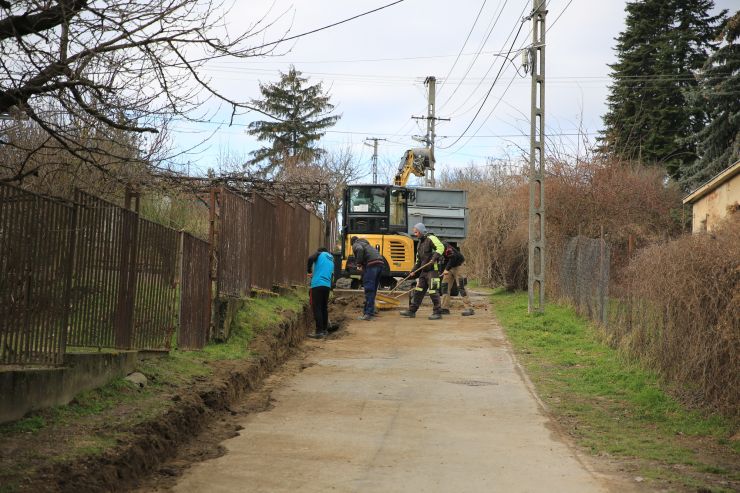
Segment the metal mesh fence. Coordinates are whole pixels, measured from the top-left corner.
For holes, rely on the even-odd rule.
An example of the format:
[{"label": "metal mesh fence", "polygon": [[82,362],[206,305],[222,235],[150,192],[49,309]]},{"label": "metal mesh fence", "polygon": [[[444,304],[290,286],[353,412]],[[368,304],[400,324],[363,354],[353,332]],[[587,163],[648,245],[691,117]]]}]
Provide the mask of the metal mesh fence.
[{"label": "metal mesh fence", "polygon": [[71,271],[74,211],[69,205],[30,193],[5,184],[0,184],[0,364],[54,364],[60,362],[65,346],[65,327],[67,322]]},{"label": "metal mesh fence", "polygon": [[609,247],[603,239],[594,239],[578,236],[569,239],[565,244],[560,267],[559,277],[561,294],[571,300],[578,312],[602,323],[607,325],[609,312],[608,307],[609,273]]}]

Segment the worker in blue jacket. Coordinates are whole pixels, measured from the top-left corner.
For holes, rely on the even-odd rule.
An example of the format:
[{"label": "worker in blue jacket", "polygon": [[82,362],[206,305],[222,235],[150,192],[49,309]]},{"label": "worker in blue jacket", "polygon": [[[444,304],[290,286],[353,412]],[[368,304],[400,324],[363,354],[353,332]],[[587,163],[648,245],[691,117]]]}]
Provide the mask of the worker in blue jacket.
[{"label": "worker in blue jacket", "polygon": [[334,264],[334,258],[325,248],[321,247],[307,259],[307,272],[311,276],[310,291],[310,302],[314,315],[316,326],[315,334],[308,336],[314,338],[323,338],[327,336],[330,328],[328,313],[328,304],[330,292],[333,284]]}]

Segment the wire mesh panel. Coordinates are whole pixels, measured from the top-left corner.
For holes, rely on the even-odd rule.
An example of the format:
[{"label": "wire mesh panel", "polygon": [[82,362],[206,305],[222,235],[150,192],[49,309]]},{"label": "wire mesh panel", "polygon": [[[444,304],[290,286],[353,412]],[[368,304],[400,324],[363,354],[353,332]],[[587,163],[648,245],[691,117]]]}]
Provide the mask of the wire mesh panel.
[{"label": "wire mesh panel", "polygon": [[609,316],[608,301],[609,271],[609,248],[603,239],[593,239],[579,236],[571,238],[567,241],[564,249],[560,272],[560,287],[562,294],[571,300],[578,312],[606,325]]},{"label": "wire mesh panel", "polygon": [[252,224],[251,244],[249,249],[252,253],[252,285],[264,289],[271,289],[273,285],[275,274],[273,257],[275,249],[275,241],[276,229],[275,224],[276,206],[260,195],[253,193],[251,202]]},{"label": "wire mesh panel", "polygon": [[223,188],[219,193],[220,203],[219,232],[218,250],[217,281],[219,294],[234,296],[249,295],[251,287],[251,253],[249,248],[250,244],[251,224],[250,202],[244,198]]},{"label": "wire mesh panel", "polygon": [[179,330],[177,345],[179,349],[202,349],[207,342],[211,319],[210,288],[209,244],[186,233],[182,233],[182,245]]},{"label": "wire mesh panel", "polygon": [[176,276],[178,253],[178,232],[150,221],[139,218],[135,263],[136,267],[136,276],[133,317],[133,347],[140,349],[161,350],[170,348],[172,336],[175,330],[177,310],[176,301]]},{"label": "wire mesh panel", "polygon": [[[67,343],[72,346],[105,347],[114,347],[116,343],[116,323],[120,327],[126,327],[121,311],[128,308],[128,304],[120,296],[129,290],[130,279],[121,273],[122,268],[129,258],[135,217],[124,217],[124,211],[116,205],[83,192],[77,192],[76,197],[77,206],[76,253],[71,299],[72,310]],[[128,339],[124,333],[123,339]]]},{"label": "wire mesh panel", "polygon": [[70,270],[72,263],[74,210],[70,205],[24,191],[15,187],[0,183],[0,364],[59,364],[65,349],[65,330],[68,315]]}]

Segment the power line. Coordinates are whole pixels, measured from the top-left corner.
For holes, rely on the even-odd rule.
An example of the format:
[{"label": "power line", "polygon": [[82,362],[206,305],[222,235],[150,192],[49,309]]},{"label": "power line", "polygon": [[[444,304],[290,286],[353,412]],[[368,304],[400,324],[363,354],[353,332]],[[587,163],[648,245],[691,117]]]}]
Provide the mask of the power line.
[{"label": "power line", "polygon": [[[405,1],[406,0],[397,0],[388,4],[382,6],[324,26],[292,36],[246,49],[241,52],[242,56],[247,56],[247,54],[263,48],[277,45],[284,42],[293,40],[325,30],[351,21],[362,17],[385,9]],[[234,56],[234,53],[220,53],[198,59],[187,60],[187,63],[175,64],[180,66],[185,67],[189,64],[211,60],[219,58],[230,57]]]},{"label": "power line", "polygon": [[[435,55],[422,55],[402,57],[369,58],[359,59],[318,60],[294,60],[290,61],[286,60],[275,61],[263,60],[258,60],[250,61],[250,63],[267,64],[292,64],[296,65],[303,64],[326,64],[349,63],[383,62],[388,61],[400,61],[423,60],[458,57],[461,56],[471,56],[478,55],[478,53],[470,52],[466,53]],[[239,60],[232,61],[230,60],[225,60],[219,63],[230,64],[242,64],[243,62]],[[490,55],[503,54],[498,52],[488,51],[482,51],[480,55]],[[275,57],[279,58],[283,55]]]},{"label": "power line", "polygon": [[382,6],[345,19],[340,21],[311,30],[303,33],[260,45],[249,49],[252,51],[279,44],[284,42],[293,40],[331,28],[351,21],[364,16],[380,11],[403,2],[404,0],[398,0]]},{"label": "power line", "polygon": [[[460,116],[459,112],[470,100],[484,81],[495,65],[495,61],[493,61],[488,68],[485,73],[476,86],[468,95],[462,103],[453,111],[451,113],[456,116]],[[511,52],[511,48],[506,55],[502,55],[506,61],[512,62],[509,58]],[[514,26],[504,42],[504,46],[507,43],[514,31]],[[527,4],[525,3],[523,8],[518,17],[521,18],[526,10]],[[464,114],[472,110],[472,107],[470,110],[466,110],[463,114]],[[478,104],[476,103],[473,107],[474,107]],[[505,65],[505,62],[501,63]],[[521,29],[521,24],[520,25],[520,31]],[[518,38],[519,33],[517,33]]]},{"label": "power line", "polygon": [[569,0],[565,7],[563,9],[560,13],[551,24],[547,27],[546,32],[547,33],[554,25],[566,11],[573,1],[574,0]]},{"label": "power line", "polygon": [[[503,62],[500,68],[484,99],[477,111],[463,132],[461,136],[456,139],[453,143],[448,146],[439,148],[444,149],[449,148],[453,146],[462,139],[462,136],[464,136],[473,124],[482,110],[489,97],[505,66]],[[511,53],[520,33],[522,29],[524,24],[521,22],[519,28],[509,49],[509,54]]]},{"label": "power line", "polygon": [[457,64],[475,28],[477,24],[481,14],[488,0],[483,0],[482,4],[476,16],[473,24],[470,29],[460,50],[456,58],[447,74],[447,76],[443,78],[439,90],[441,91],[445,84],[447,80],[453,71]]},{"label": "power line", "polygon": [[469,65],[460,82],[456,86],[453,91],[440,106],[440,110],[442,110],[456,93],[459,89],[460,86],[467,76],[477,60],[491,35],[501,16],[509,0],[505,0],[501,8],[489,28],[486,36],[480,46],[476,55]]}]

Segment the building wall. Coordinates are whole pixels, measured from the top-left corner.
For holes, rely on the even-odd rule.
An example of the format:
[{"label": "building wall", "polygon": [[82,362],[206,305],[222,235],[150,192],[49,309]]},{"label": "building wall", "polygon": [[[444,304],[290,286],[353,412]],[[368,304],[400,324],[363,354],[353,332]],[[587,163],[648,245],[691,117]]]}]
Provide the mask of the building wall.
[{"label": "building wall", "polygon": [[740,174],[737,174],[725,182],[711,192],[707,194],[693,204],[693,214],[692,229],[693,233],[714,230],[719,222],[733,210],[738,208],[740,203]]}]

